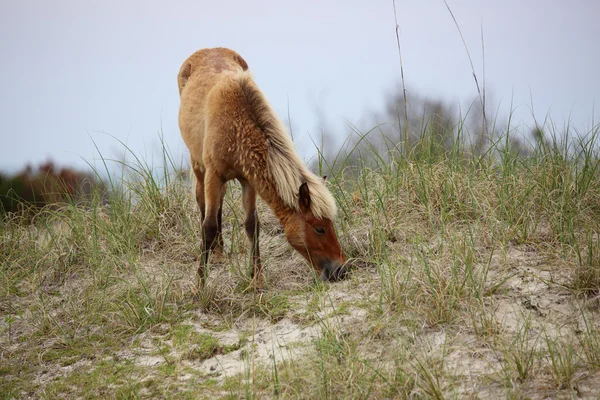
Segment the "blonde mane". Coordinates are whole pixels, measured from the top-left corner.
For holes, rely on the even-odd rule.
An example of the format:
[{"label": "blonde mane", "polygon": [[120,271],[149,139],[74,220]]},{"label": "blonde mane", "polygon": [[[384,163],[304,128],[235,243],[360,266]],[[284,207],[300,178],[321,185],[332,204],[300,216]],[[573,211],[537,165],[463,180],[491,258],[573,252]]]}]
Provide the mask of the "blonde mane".
[{"label": "blonde mane", "polygon": [[268,172],[275,185],[278,195],[286,205],[298,211],[300,209],[298,195],[301,184],[307,182],[309,189],[311,201],[311,210],[315,217],[320,219],[325,218],[333,219],[337,211],[335,200],[325,185],[323,180],[310,172],[295,151],[293,143],[282,124],[275,114],[267,100],[254,82],[249,72],[241,72],[236,77],[241,88],[253,120],[263,133],[269,146],[269,150],[267,158]]}]

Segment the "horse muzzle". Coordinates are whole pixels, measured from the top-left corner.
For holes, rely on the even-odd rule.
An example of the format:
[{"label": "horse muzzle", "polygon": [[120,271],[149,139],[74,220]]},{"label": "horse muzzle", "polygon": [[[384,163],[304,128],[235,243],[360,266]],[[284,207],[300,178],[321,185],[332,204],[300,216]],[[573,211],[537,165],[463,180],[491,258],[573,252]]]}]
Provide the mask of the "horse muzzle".
[{"label": "horse muzzle", "polygon": [[345,264],[341,264],[338,262],[326,261],[321,264],[322,269],[321,276],[322,281],[338,281],[344,278],[348,272],[347,268]]}]

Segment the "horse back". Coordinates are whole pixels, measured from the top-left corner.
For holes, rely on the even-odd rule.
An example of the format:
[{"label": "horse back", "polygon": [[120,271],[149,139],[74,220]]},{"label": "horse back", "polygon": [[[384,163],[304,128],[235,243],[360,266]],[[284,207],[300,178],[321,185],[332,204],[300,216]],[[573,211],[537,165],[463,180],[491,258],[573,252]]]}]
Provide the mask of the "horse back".
[{"label": "horse back", "polygon": [[204,133],[206,118],[206,105],[210,91],[227,77],[247,70],[248,66],[245,60],[235,51],[224,48],[201,49],[190,56],[181,66],[178,76],[178,86],[181,99],[179,114],[179,124],[182,136],[190,152],[191,158],[203,166],[202,156],[204,145]]}]

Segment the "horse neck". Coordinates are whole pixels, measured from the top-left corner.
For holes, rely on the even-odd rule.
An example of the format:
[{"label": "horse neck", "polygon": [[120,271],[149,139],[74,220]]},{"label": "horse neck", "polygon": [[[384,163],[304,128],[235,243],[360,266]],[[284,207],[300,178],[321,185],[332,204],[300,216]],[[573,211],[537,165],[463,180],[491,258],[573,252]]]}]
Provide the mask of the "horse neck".
[{"label": "horse neck", "polygon": [[280,198],[274,185],[272,182],[252,182],[254,188],[275,214],[284,226],[290,218],[299,212],[288,205]]}]

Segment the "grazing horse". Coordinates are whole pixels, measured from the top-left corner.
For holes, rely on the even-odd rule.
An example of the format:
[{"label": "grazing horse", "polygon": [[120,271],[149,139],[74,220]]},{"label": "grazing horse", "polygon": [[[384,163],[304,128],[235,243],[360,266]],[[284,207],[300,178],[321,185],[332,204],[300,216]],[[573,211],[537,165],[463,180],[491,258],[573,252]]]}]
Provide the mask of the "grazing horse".
[{"label": "grazing horse", "polygon": [[321,179],[309,171],[295,151],[293,143],[261,91],[255,83],[243,58],[234,51],[225,48],[201,49],[189,57],[183,64],[178,75],[180,99],[179,124],[182,136],[190,152],[191,164],[196,180],[196,198],[202,217],[202,251],[198,271],[201,288],[205,285],[208,258],[211,250],[222,250],[222,206],[228,180],[236,179],[241,183],[243,204],[246,215],[244,227],[251,244],[252,264],[251,277],[261,283],[261,264],[259,248],[259,223],[256,208],[256,193],[266,202],[282,223],[287,240],[313,267],[325,280],[336,280],[344,276],[346,258],[339,243],[332,221],[336,213],[336,202]]}]

